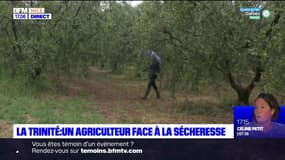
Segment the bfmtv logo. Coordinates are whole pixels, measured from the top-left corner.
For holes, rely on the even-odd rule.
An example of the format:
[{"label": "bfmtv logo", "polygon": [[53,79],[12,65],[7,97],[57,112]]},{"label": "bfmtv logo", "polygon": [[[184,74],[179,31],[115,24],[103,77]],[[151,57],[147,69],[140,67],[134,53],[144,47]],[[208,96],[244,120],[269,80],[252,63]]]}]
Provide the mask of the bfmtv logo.
[{"label": "bfmtv logo", "polygon": [[13,13],[16,14],[27,14],[28,12],[28,8],[13,8]]},{"label": "bfmtv logo", "polygon": [[51,13],[45,13],[45,8],[13,8],[13,19],[23,19],[40,20],[47,20],[52,18],[52,17]]},{"label": "bfmtv logo", "polygon": [[33,13],[37,14],[41,13],[45,13],[45,8],[13,8],[13,13],[16,14],[22,14]]}]

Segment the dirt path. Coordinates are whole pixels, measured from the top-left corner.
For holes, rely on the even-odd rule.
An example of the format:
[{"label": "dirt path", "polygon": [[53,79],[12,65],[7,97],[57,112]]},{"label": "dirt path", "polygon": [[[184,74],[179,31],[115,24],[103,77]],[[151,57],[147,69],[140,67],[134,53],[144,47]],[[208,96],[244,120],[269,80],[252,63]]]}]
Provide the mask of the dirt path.
[{"label": "dirt path", "polygon": [[[49,98],[68,101],[72,98],[77,98],[84,99],[88,102],[86,106],[83,106],[82,110],[80,117],[85,117],[99,116],[101,117],[92,117],[102,119],[102,123],[121,123],[125,124],[130,123],[134,124],[163,123],[175,124],[216,123],[231,123],[232,119],[232,113],[226,105],[221,105],[217,99],[209,94],[202,95],[195,92],[191,95],[187,94],[190,98],[190,103],[184,103],[186,94],[179,93],[176,100],[170,97],[168,92],[163,90],[161,93],[161,99],[156,99],[153,89],[147,100],[142,100],[141,98],[145,92],[147,80],[133,80],[123,74],[112,74],[107,71],[99,70],[91,67],[90,76],[86,78],[77,78],[61,74],[61,76],[49,76],[51,83],[59,82],[63,85],[61,89],[44,92],[42,96],[47,102]],[[0,120],[1,127],[0,128],[0,137],[12,137],[12,122],[4,120]],[[20,123],[37,123],[40,119],[35,119],[31,114],[26,113],[25,121]],[[53,116],[53,113],[59,113],[55,107],[55,111],[51,110],[49,116]],[[60,123],[66,123],[63,119]],[[93,121],[85,123],[94,123]],[[99,113],[95,115],[91,113]],[[59,112],[65,112],[63,110]]]},{"label": "dirt path", "polygon": [[178,101],[171,98],[167,92],[162,92],[162,99],[156,99],[152,90],[148,100],[142,100],[141,97],[143,96],[147,82],[130,80],[123,75],[117,75],[111,74],[107,71],[99,70],[95,68],[91,68],[91,76],[86,79],[61,79],[66,82],[67,92],[68,96],[80,96],[95,102],[96,106],[89,106],[89,109],[97,109],[107,123],[216,123],[220,123],[227,122],[225,116],[212,118],[206,115],[192,115],[186,114],[180,111],[175,104],[179,103]]},{"label": "dirt path", "polygon": [[1,120],[0,121],[1,126],[0,124],[0,132],[1,130],[0,135],[1,138],[5,137],[9,137],[9,138],[13,137],[13,130],[12,132],[13,128],[13,125],[8,123],[7,121]]}]

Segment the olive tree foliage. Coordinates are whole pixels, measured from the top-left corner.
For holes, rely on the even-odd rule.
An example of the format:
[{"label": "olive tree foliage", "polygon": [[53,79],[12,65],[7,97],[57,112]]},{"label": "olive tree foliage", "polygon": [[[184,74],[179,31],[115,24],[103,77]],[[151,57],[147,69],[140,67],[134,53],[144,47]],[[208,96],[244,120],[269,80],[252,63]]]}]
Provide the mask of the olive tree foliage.
[{"label": "olive tree foliage", "polygon": [[[6,47],[2,53],[5,61],[1,64],[11,66],[6,68],[11,70],[13,74],[24,74],[34,80],[38,79],[42,74],[49,71],[84,72],[89,64],[91,59],[94,55],[89,50],[92,46],[89,41],[93,41],[97,35],[94,29],[98,22],[100,20],[96,14],[100,6],[99,2],[75,1],[71,2],[65,1],[50,2],[44,1],[39,1],[36,3],[12,2],[1,2],[1,7],[6,12],[1,12],[1,26],[2,28],[1,33],[4,37],[1,37],[1,42],[7,45],[0,45]],[[12,7],[43,7],[47,12],[52,13],[53,17],[52,20],[12,20]]]},{"label": "olive tree foliage", "polygon": [[135,25],[137,21],[136,11],[131,6],[126,3],[118,3],[114,1],[106,2],[108,6],[104,11],[103,21],[104,21],[99,31],[103,34],[100,37],[103,44],[102,51],[102,57],[104,57],[104,61],[111,66],[112,71],[115,72],[121,71],[126,64],[131,65],[134,58],[134,51],[136,47],[136,33],[134,29]]},{"label": "olive tree foliage", "polygon": [[206,4],[199,2],[177,2],[166,1],[162,3],[160,2],[153,3],[149,2],[139,7],[139,14],[141,21],[141,27],[140,36],[143,40],[144,47],[156,48],[162,57],[162,68],[163,80],[165,82],[165,87],[170,89],[174,96],[176,91],[181,89],[186,90],[193,89],[197,90],[199,86],[209,82],[208,81],[219,79],[219,74],[212,74],[212,67],[209,67],[207,54],[203,50],[208,44],[203,43],[204,34],[206,34],[201,23],[204,15],[207,14],[205,11]]},{"label": "olive tree foliage", "polygon": [[74,72],[82,73],[86,74],[88,67],[92,62],[92,59],[96,57],[97,53],[97,48],[94,48],[94,43],[99,42],[98,38],[99,34],[98,29],[100,26],[102,21],[101,19],[100,2],[84,1],[74,1],[70,2],[66,1],[67,2],[62,2],[56,7],[54,3],[50,3],[46,2],[50,9],[54,16],[53,23],[50,23],[50,27],[47,31],[49,38],[52,42],[55,52],[52,61],[53,65],[52,67],[56,70],[61,70],[69,72]]},{"label": "olive tree foliage", "polygon": [[206,57],[210,67],[215,69],[214,72],[219,71],[229,83],[231,87],[235,90],[238,96],[238,102],[242,104],[249,104],[249,97],[256,83],[260,81],[261,75],[264,70],[260,59],[261,55],[259,55],[261,49],[258,43],[263,39],[259,26],[259,22],[250,20],[248,17],[239,11],[240,6],[236,4],[231,4],[224,2],[220,2],[210,6],[210,4],[205,4],[209,11],[202,20],[203,37],[201,43],[205,45],[205,47],[201,49]]},{"label": "olive tree foliage", "polygon": [[275,16],[271,23],[272,27],[268,30],[268,34],[270,33],[267,40],[265,42],[267,45],[266,52],[264,53],[264,57],[263,61],[265,65],[266,71],[264,74],[263,78],[263,82],[261,84],[266,92],[270,92],[277,93],[277,95],[281,95],[284,99],[284,94],[285,86],[284,88],[285,80],[284,73],[285,65],[284,61],[285,57],[284,39],[285,29],[284,30],[285,19],[284,15],[285,7],[284,3],[280,2],[277,2],[268,4],[268,7],[270,7],[271,11]]},{"label": "olive tree foliage", "polygon": [[[160,79],[161,88],[169,89],[174,95],[178,90],[195,91],[207,86],[214,86],[218,89],[223,86],[232,88],[237,94],[239,104],[248,104],[252,90],[257,86],[268,92],[284,92],[284,51],[284,2],[232,1],[205,2],[201,1],[146,1],[136,7],[132,7],[125,2],[118,3],[114,1],[36,1],[6,1],[0,3],[0,28],[0,52],[1,58],[0,63],[2,72],[8,72],[12,75],[23,74],[32,80],[39,80],[41,76],[49,72],[64,73],[75,73],[81,75],[88,75],[89,66],[97,65],[118,72],[131,68],[138,78],[144,77],[143,71],[150,60],[142,54],[148,49],[152,49],[158,52],[162,59]],[[12,20],[12,7],[42,7],[53,15],[52,20],[41,21],[37,20]],[[240,12],[240,7],[259,7],[271,10],[271,17],[258,20],[250,20],[244,13]]]},{"label": "olive tree foliage", "polygon": [[[273,61],[273,64],[282,67],[282,63],[278,63],[279,58],[273,58],[272,53],[281,55],[282,51],[282,27],[277,28],[282,22],[281,12],[283,7],[282,3],[246,2],[171,2],[166,1],[163,3],[157,3],[145,4],[142,13],[144,19],[143,23],[148,26],[147,34],[152,36],[147,40],[153,44],[159,46],[164,58],[164,70],[168,88],[174,93],[178,89],[186,89],[190,86],[192,88],[198,87],[203,85],[224,84],[228,83],[231,88],[237,93],[239,104],[249,104],[249,96],[257,84],[261,84],[266,80],[265,76],[269,74],[274,74],[278,75],[278,73],[273,73],[272,64],[268,63],[269,60]],[[272,12],[271,17],[267,19],[255,20],[250,20],[249,17],[240,11],[240,7],[256,7],[269,8]],[[281,84],[282,80],[276,79],[277,83],[273,83],[269,86]],[[271,47],[279,44],[279,47]],[[279,41],[272,41],[273,38]]]},{"label": "olive tree foliage", "polygon": [[199,49],[199,45],[202,44],[197,43],[201,35],[200,26],[200,16],[197,14],[199,10],[197,2],[190,3],[188,2],[164,2],[164,13],[165,24],[160,32],[163,34],[167,44],[166,47],[170,49],[170,53],[168,53],[168,59],[170,64],[166,70],[168,71],[168,83],[173,93],[178,89],[189,89],[189,88],[197,90],[199,85],[204,82],[201,80],[206,80],[208,75],[207,69],[205,66],[206,61]]},{"label": "olive tree foliage", "polygon": [[[208,9],[218,10],[221,12],[211,13],[207,14],[202,23],[205,26],[201,27],[206,30],[203,35],[209,35],[204,37],[204,44],[208,43],[208,47],[200,48],[208,54],[208,62],[210,62],[209,66],[214,68],[222,73],[231,86],[236,92],[238,96],[238,104],[249,104],[249,97],[252,91],[258,83],[264,80],[263,75],[271,72],[269,68],[273,64],[268,64],[268,60],[274,58],[270,55],[274,54],[269,42],[273,42],[273,44],[278,44],[278,41],[272,41],[272,37],[276,37],[276,33],[280,33],[280,29],[278,32],[276,26],[279,26],[281,11],[275,3],[266,4],[262,3],[262,7],[265,8],[270,9],[273,13],[269,19],[264,19],[257,21],[250,20],[246,15],[240,13],[239,8],[242,6],[255,6],[261,4],[248,2],[237,2],[234,4],[228,4],[225,2],[221,2],[221,4],[216,3]],[[211,26],[213,27],[206,27]]]},{"label": "olive tree foliage", "polygon": [[[202,21],[203,37],[204,38],[201,44],[206,44],[206,46],[200,49],[205,53],[210,67],[223,74],[224,77],[237,94],[239,104],[249,104],[249,97],[252,91],[259,82],[261,82],[263,74],[270,72],[267,61],[269,59],[272,59],[267,56],[272,54],[269,43],[268,43],[274,35],[273,31],[276,32],[276,25],[278,25],[280,20],[280,11],[274,3],[266,4],[262,3],[262,7],[270,9],[273,13],[271,18],[257,21],[250,20],[247,16],[239,11],[240,7],[247,7],[259,5],[258,3],[244,2],[229,3],[225,2],[221,2],[214,5],[208,6],[210,12],[206,14]],[[206,7],[211,4],[207,3]]]},{"label": "olive tree foliage", "polygon": [[[147,49],[153,49],[158,52],[162,59],[162,69],[160,78],[166,88],[168,88],[172,91],[173,95],[180,86],[177,84],[186,79],[184,78],[190,74],[185,74],[188,63],[189,64],[186,58],[186,54],[183,49],[180,48],[181,43],[183,43],[181,39],[186,38],[178,29],[179,25],[176,23],[182,24],[182,23],[177,15],[180,13],[174,9],[186,8],[179,2],[145,2],[138,7],[138,13],[139,19],[138,26],[138,36],[141,40],[139,45],[142,51],[142,52]],[[147,61],[144,57],[140,56],[138,63],[142,62]]]}]

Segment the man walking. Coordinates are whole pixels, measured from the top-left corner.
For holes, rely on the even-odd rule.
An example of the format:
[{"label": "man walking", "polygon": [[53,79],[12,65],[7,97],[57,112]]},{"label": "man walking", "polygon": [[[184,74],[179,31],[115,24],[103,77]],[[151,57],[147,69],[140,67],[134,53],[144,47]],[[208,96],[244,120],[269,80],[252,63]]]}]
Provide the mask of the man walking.
[{"label": "man walking", "polygon": [[150,50],[145,53],[150,56],[152,59],[152,63],[149,68],[149,80],[146,92],[145,93],[145,97],[144,95],[143,99],[146,100],[151,88],[152,87],[153,87],[156,93],[156,95],[158,99],[160,98],[160,94],[157,87],[155,82],[157,78],[157,74],[160,73],[160,66],[161,62],[160,57],[152,50]]}]

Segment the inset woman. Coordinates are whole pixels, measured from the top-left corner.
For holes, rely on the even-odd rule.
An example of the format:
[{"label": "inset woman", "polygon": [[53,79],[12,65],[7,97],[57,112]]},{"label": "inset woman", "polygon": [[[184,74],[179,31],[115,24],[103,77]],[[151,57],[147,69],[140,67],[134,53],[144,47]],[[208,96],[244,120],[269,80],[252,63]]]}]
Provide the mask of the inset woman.
[{"label": "inset woman", "polygon": [[280,123],[275,122],[271,121],[274,120],[278,118],[279,110],[280,112],[280,107],[275,97],[271,94],[266,93],[262,93],[257,96],[257,97],[254,102],[255,106],[254,111],[254,121],[249,124],[249,126],[254,127],[263,127],[263,131],[251,131],[249,136],[254,137],[277,137],[275,138],[281,137],[285,137],[285,125]]}]

